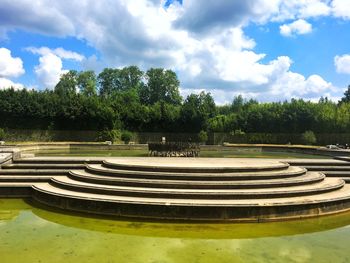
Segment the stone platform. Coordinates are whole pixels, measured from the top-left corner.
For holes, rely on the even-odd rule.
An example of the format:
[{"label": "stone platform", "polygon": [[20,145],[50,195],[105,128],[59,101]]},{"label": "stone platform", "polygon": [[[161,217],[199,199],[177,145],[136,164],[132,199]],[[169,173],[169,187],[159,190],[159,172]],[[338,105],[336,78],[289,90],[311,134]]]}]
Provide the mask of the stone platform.
[{"label": "stone platform", "polygon": [[[56,157],[44,158],[15,159],[11,164],[7,162],[1,165],[0,174],[0,197],[30,197],[43,204],[66,210],[123,217],[142,218],[160,220],[249,221],[258,222],[302,218],[342,212],[350,209],[350,185],[345,184],[343,179],[335,177],[326,177],[320,169],[325,166],[329,170],[339,166],[346,170],[349,162],[336,160],[293,160],[289,162],[303,166],[292,166],[285,161],[265,159],[207,158],[158,158],[154,157],[142,158],[137,157],[113,158],[60,158]],[[310,167],[314,171],[308,171],[305,167]]]}]

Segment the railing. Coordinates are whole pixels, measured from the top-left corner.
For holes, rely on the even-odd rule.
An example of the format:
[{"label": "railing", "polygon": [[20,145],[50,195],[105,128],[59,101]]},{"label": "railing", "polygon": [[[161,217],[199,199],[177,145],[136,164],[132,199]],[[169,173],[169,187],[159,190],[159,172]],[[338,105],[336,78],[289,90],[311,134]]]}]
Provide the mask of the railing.
[{"label": "railing", "polygon": [[200,146],[198,143],[186,142],[160,142],[158,143],[148,143],[148,146],[149,156],[173,157],[198,157],[199,155],[200,150]]}]

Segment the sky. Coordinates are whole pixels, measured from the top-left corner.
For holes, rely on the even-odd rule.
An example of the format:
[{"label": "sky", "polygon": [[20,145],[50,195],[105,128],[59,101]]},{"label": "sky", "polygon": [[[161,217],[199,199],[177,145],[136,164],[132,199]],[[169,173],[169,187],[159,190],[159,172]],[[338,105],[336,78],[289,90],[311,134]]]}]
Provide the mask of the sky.
[{"label": "sky", "polygon": [[136,65],[145,71],[152,67],[161,67],[175,71],[181,83],[180,89],[182,96],[203,91],[210,92],[218,104],[230,103],[235,96],[240,95],[263,102],[282,101],[294,98],[316,101],[321,97],[327,97],[335,101],[339,100],[350,83],[350,0],[217,0],[213,1],[195,0],[65,0],[58,1],[41,0],[0,0],[0,90],[12,86],[18,89],[24,88],[41,90],[54,88],[62,74],[72,69],[79,70],[94,70],[97,74],[107,67],[114,68]]}]

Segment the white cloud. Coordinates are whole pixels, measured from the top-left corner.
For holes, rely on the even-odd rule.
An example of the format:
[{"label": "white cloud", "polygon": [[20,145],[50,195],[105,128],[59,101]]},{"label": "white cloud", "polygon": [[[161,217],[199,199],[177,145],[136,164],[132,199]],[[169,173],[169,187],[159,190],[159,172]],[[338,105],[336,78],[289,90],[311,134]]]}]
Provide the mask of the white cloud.
[{"label": "white cloud", "polygon": [[21,58],[16,57],[12,57],[11,52],[9,49],[5,48],[0,48],[0,77],[17,77],[23,74],[24,74],[25,71],[23,67],[23,63],[21,59]]},{"label": "white cloud", "polygon": [[296,35],[307,34],[312,32],[312,25],[306,21],[302,19],[299,19],[289,24],[285,24],[280,26],[280,32],[283,36],[287,36],[288,37]]},{"label": "white cloud", "polygon": [[63,73],[68,71],[63,69],[62,59],[68,59],[80,62],[85,65],[88,60],[82,55],[76,52],[71,51],[61,48],[51,49],[47,47],[42,47],[38,48],[34,47],[28,47],[24,49],[34,54],[40,55],[39,61],[39,65],[35,67],[34,71],[41,85],[45,88],[54,88]]},{"label": "white cloud", "polygon": [[326,16],[330,14],[331,10],[327,3],[329,1],[325,2],[317,0],[309,0],[307,1],[299,1],[303,4],[299,11],[300,17],[307,18],[311,17]]},{"label": "white cloud", "polygon": [[334,61],[336,67],[336,71],[339,73],[341,73],[350,74],[350,54],[344,54],[346,55],[339,56],[335,56]]},{"label": "white cloud", "polygon": [[340,17],[344,19],[350,19],[350,0],[333,0],[331,4],[332,8],[333,15],[337,17]]},{"label": "white cloud", "polygon": [[33,54],[37,54],[42,56],[52,53],[50,54],[54,54],[62,59],[69,59],[82,62],[81,61],[86,58],[82,55],[76,52],[71,51],[61,48],[51,49],[47,47],[42,47],[38,48],[34,47],[28,47],[24,49],[26,50],[33,53]]},{"label": "white cloud", "polygon": [[307,77],[290,70],[292,59],[284,55],[267,61],[268,56],[255,51],[255,41],[244,34],[244,27],[250,23],[264,24],[272,20],[282,22],[292,19],[293,23],[281,25],[281,34],[289,36],[310,33],[313,26],[304,19],[332,14],[341,16],[334,11],[338,8],[337,0],[333,0],[332,7],[328,0],[261,0],[231,1],[223,0],[207,1],[189,0],[183,1],[183,6],[176,4],[164,9],[160,0],[124,0],[114,1],[110,0],[60,1],[0,0],[0,14],[9,14],[0,18],[0,31],[18,28],[28,31],[63,37],[72,36],[84,41],[98,51],[100,60],[93,56],[86,58],[80,54],[60,48],[50,49],[46,47],[27,49],[40,56],[40,63],[34,70],[43,87],[54,87],[63,71],[62,60],[71,59],[82,63],[83,68],[119,67],[133,64],[145,69],[152,67],[167,67],[176,71],[185,90],[205,89],[212,92],[218,101],[228,101],[235,95],[240,94],[265,100],[289,99],[293,96],[302,96],[310,98],[319,92],[333,94],[335,88],[320,76],[314,75]]},{"label": "white cloud", "polygon": [[16,83],[8,79],[4,78],[0,78],[0,90],[3,89],[13,88],[17,90],[19,89],[23,89],[25,87],[22,84],[18,83]]},{"label": "white cloud", "polygon": [[66,71],[62,69],[62,62],[61,58],[54,54],[50,53],[48,53],[39,58],[39,65],[36,66],[34,71],[40,83],[41,84],[42,84],[44,88],[52,88],[57,84],[59,80],[61,75],[66,72]]}]

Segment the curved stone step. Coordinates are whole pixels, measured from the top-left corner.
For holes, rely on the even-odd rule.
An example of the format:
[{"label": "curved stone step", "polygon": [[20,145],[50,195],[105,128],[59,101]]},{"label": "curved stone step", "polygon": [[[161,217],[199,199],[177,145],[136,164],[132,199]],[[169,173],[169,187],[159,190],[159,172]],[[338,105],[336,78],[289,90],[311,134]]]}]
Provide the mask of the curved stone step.
[{"label": "curved stone step", "polygon": [[124,186],[117,186],[98,184],[87,183],[71,179],[67,177],[58,177],[56,178],[52,178],[51,183],[52,184],[59,188],[80,192],[112,195],[119,196],[149,197],[156,198],[178,198],[201,199],[250,199],[275,198],[299,196],[314,195],[336,190],[344,186],[345,182],[341,179],[327,178],[317,184],[274,188],[242,189],[179,189],[157,188],[146,187]]},{"label": "curved stone step", "polygon": [[75,180],[92,183],[125,186],[153,187],[156,188],[173,188],[196,189],[211,189],[209,188],[225,189],[260,188],[265,188],[289,186],[303,185],[316,183],[321,181],[325,178],[324,174],[316,172],[311,173],[309,172],[296,177],[269,179],[271,180],[262,179],[257,175],[254,180],[241,181],[239,180],[224,181],[219,179],[215,180],[211,178],[211,180],[179,180],[159,179],[122,177],[113,176],[115,177],[92,174],[87,171],[81,170],[70,171],[69,177]]},{"label": "curved stone step", "polygon": [[201,199],[197,200],[187,199],[174,199],[119,196],[86,193],[82,193],[64,189],[58,188],[48,183],[38,183],[33,186],[33,198],[38,201],[47,205],[68,210],[82,212],[128,217],[156,219],[185,220],[220,220],[243,221],[263,221],[289,219],[329,214],[346,211],[350,209],[350,185],[344,185],[341,189],[322,194],[308,196],[290,197],[267,199],[223,199]]},{"label": "curved stone step", "polygon": [[141,158],[135,157],[133,158],[116,158],[103,161],[103,166],[113,169],[121,170],[144,171],[172,172],[183,173],[217,173],[240,172],[255,172],[279,170],[288,168],[289,164],[275,161],[263,160],[256,160],[253,162],[242,159],[218,158],[173,158],[170,163],[168,158],[155,157]]},{"label": "curved stone step", "polygon": [[86,169],[89,173],[96,174],[113,177],[117,176],[118,177],[136,178],[145,179],[182,180],[224,180],[255,180],[256,178],[265,179],[286,178],[300,176],[306,172],[306,168],[294,167],[288,167],[282,170],[254,172],[237,172],[215,173],[203,173],[195,172],[197,173],[187,172],[189,173],[181,172],[170,172],[148,171],[142,171],[122,170],[107,168],[101,165],[86,165]]}]

